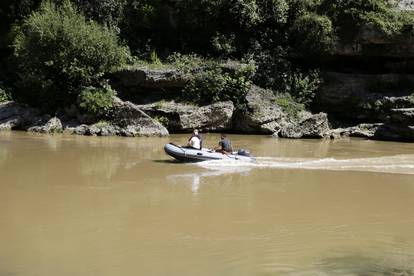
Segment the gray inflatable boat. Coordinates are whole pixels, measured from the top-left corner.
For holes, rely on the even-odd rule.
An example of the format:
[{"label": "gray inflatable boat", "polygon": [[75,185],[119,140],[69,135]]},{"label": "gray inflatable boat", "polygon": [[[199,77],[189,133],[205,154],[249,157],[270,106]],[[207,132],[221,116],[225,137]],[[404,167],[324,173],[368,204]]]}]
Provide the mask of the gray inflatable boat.
[{"label": "gray inflatable boat", "polygon": [[237,160],[245,162],[256,162],[256,159],[252,156],[251,156],[249,152],[244,150],[239,150],[238,152],[234,152],[230,154],[225,154],[217,152],[208,149],[204,149],[199,150],[190,148],[185,148],[171,143],[164,145],[165,152],[172,157],[182,162],[198,162],[210,160]]}]

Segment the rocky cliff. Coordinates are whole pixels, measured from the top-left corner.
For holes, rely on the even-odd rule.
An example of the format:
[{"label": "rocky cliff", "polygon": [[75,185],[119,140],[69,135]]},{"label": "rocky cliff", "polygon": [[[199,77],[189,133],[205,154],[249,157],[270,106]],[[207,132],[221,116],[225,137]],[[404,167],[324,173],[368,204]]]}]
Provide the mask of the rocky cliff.
[{"label": "rocky cliff", "polygon": [[[318,138],[361,137],[386,140],[414,141],[414,96],[414,70],[411,70],[414,58],[414,49],[407,39],[388,40],[380,35],[366,29],[361,31],[359,44],[348,49],[346,45],[338,48],[333,59],[337,61],[348,60],[327,69],[323,74],[324,82],[312,108],[316,115],[305,111],[293,116],[277,104],[275,92],[253,86],[239,105],[235,106],[232,102],[220,102],[202,106],[177,101],[179,93],[192,76],[179,70],[168,68],[153,70],[147,68],[125,67],[114,73],[112,77],[112,85],[117,89],[120,98],[114,98],[114,106],[104,120],[81,114],[76,110],[67,109],[54,117],[29,107],[12,102],[0,103],[0,130],[19,129],[42,133],[67,132],[80,135],[159,136],[165,136],[171,133],[186,133],[196,128],[206,132],[225,132],[272,135],[276,137],[291,138]],[[223,70],[234,70],[233,66],[227,67],[222,65]],[[382,65],[377,67],[372,66],[381,61]],[[367,65],[358,64],[365,60]],[[377,51],[369,51],[373,46]]]},{"label": "rocky cliff", "polygon": [[141,136],[169,136],[168,130],[159,122],[155,120],[142,111],[139,107],[129,102],[125,102],[115,97],[113,107],[105,121],[95,119],[93,123],[87,124],[79,120],[71,114],[63,113],[56,117],[52,117],[47,114],[39,115],[42,113],[39,110],[13,102],[0,103],[0,130],[25,130],[30,132],[45,133],[59,133],[63,132],[80,135],[107,136],[111,136],[115,135],[132,137]]},{"label": "rocky cliff", "polygon": [[[412,34],[413,25],[407,25],[401,34],[392,36],[388,35],[371,25],[365,25],[360,28],[356,37],[351,44],[337,43],[333,55],[325,66],[323,77],[324,81],[313,106],[314,111],[327,113],[334,127],[349,129],[349,125],[356,129],[358,125],[366,126],[370,125],[370,131],[361,131],[365,133],[370,133],[369,137],[384,140],[395,140],[414,141],[412,134],[413,124],[408,115],[414,104],[414,38]],[[402,10],[413,10],[414,5],[412,1],[405,0],[398,3],[398,8]]]}]

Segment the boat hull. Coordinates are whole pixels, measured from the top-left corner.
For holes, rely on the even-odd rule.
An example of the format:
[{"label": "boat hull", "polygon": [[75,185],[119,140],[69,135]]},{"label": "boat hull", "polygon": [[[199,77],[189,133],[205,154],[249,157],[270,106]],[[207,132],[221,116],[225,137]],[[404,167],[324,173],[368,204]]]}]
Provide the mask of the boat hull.
[{"label": "boat hull", "polygon": [[249,162],[254,162],[256,161],[254,157],[235,154],[225,154],[213,151],[206,149],[199,150],[190,148],[185,148],[172,144],[166,144],[164,147],[165,152],[170,156],[182,162],[199,162],[211,160],[231,160]]}]

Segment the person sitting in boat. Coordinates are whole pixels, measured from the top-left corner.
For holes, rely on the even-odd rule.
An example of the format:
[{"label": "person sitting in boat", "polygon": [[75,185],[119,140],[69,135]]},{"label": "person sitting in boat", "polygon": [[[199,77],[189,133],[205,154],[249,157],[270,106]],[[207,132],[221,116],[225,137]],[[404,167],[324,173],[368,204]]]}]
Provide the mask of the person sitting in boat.
[{"label": "person sitting in boat", "polygon": [[225,134],[221,134],[221,138],[218,144],[219,146],[216,148],[215,149],[216,152],[220,152],[224,154],[227,154],[232,153],[233,150],[231,144],[230,140],[229,140]]},{"label": "person sitting in boat", "polygon": [[202,149],[202,138],[197,129],[194,129],[192,135],[189,139],[186,147],[188,148],[192,148],[200,150]]}]

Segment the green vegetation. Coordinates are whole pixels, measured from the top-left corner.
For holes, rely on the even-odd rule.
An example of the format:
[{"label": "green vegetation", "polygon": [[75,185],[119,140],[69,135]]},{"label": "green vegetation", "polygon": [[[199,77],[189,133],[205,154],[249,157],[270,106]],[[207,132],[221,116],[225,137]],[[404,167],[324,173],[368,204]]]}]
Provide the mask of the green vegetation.
[{"label": "green vegetation", "polygon": [[409,96],[409,101],[414,105],[414,93]]},{"label": "green vegetation", "polygon": [[297,102],[290,94],[284,93],[282,94],[277,94],[276,98],[275,103],[282,108],[283,111],[289,115],[294,118],[298,118],[299,113],[305,110],[305,105]]},{"label": "green vegetation", "polygon": [[183,54],[174,52],[170,55],[163,61],[160,60],[157,53],[153,50],[150,55],[149,60],[138,59],[135,57],[132,58],[131,64],[126,65],[126,67],[139,68],[146,68],[154,70],[171,69],[175,69],[179,70],[184,73],[191,73],[202,68],[207,68],[218,65],[220,62],[212,59],[207,59],[195,54]]},{"label": "green vegetation", "polygon": [[0,87],[0,103],[8,101],[11,99],[9,93],[7,93],[4,89]]},{"label": "green vegetation", "polygon": [[314,13],[307,13],[295,19],[292,29],[292,44],[297,50],[298,55],[316,58],[325,55],[330,54],[332,50],[334,41],[334,32],[331,20],[325,15],[321,16]]},{"label": "green vegetation", "polygon": [[169,64],[185,73],[189,73],[194,70],[205,67],[210,67],[218,64],[217,63],[217,62],[212,60],[208,60],[198,55],[194,54],[189,54],[185,55],[178,53],[173,53],[166,59]]},{"label": "green vegetation", "polygon": [[317,90],[318,90],[321,83],[321,79],[317,70],[312,71],[305,73],[299,72],[295,72],[291,74],[290,81],[290,93],[295,100],[299,103],[303,104],[308,107],[312,102]]},{"label": "green vegetation", "polygon": [[218,67],[213,67],[196,74],[188,83],[183,92],[183,100],[197,103],[206,104],[221,101],[232,101],[236,104],[241,104],[251,85],[250,77],[252,73],[252,68],[243,68],[232,74],[224,71]]},{"label": "green vegetation", "polygon": [[92,86],[101,87],[105,86],[104,74],[108,72],[113,68],[120,65],[126,60],[127,50],[123,47],[119,46],[116,34],[111,30],[103,27],[94,22],[88,21],[81,15],[76,12],[76,8],[67,0],[59,7],[49,2],[44,2],[39,11],[32,14],[15,31],[15,36],[13,42],[14,55],[19,69],[19,84],[17,98],[36,106],[46,107],[50,111],[76,102],[77,97],[84,87]]},{"label": "green vegetation", "polygon": [[104,120],[101,120],[94,124],[94,126],[96,126],[98,128],[104,128],[109,126],[110,124],[109,122]]},{"label": "green vegetation", "polygon": [[407,15],[396,10],[391,2],[392,1],[380,0],[338,0],[334,1],[330,0],[323,0],[320,6],[319,10],[330,17],[338,32],[338,35],[343,39],[348,40],[352,40],[358,32],[360,27],[366,25],[370,25],[381,31],[385,34],[390,36],[398,34],[401,30],[403,26],[407,21]]},{"label": "green vegetation", "polygon": [[[404,26],[413,24],[413,13],[396,11],[392,2],[385,0],[197,0],[175,1],[149,0],[22,0],[5,0],[0,3],[0,16],[4,23],[0,27],[0,77],[11,90],[13,99],[44,108],[51,112],[68,105],[77,104],[85,112],[97,112],[110,106],[107,77],[113,68],[126,65],[145,66],[152,69],[173,68],[194,76],[183,92],[183,99],[199,104],[229,99],[239,105],[251,84],[270,89],[279,94],[290,95],[290,99],[309,107],[321,83],[319,70],[331,56],[338,43],[355,43],[362,27],[392,38],[410,30]],[[251,72],[230,73],[219,66],[220,61],[235,60],[253,64]]]},{"label": "green vegetation", "polygon": [[84,89],[79,95],[77,101],[81,111],[90,114],[106,115],[112,106],[113,101],[113,97],[115,93],[110,87],[98,88],[92,87],[88,87]]},{"label": "green vegetation", "polygon": [[169,123],[169,119],[167,117],[163,116],[156,116],[155,119],[156,120],[160,123],[165,127],[168,127]]}]

